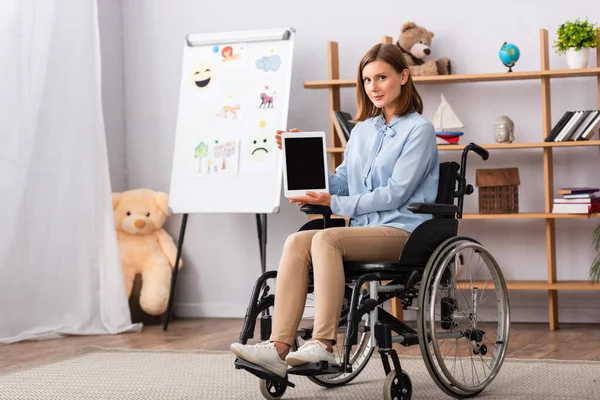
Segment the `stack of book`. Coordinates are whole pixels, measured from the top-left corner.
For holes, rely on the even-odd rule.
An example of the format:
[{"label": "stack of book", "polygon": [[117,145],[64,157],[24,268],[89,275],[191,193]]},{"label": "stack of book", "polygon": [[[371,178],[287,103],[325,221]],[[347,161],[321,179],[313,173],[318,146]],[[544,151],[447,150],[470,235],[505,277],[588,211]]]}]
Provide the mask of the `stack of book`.
[{"label": "stack of book", "polygon": [[562,188],[557,191],[557,193],[562,196],[554,198],[552,213],[583,214],[591,215],[590,214],[600,212],[600,198],[596,195],[600,188],[582,187],[574,187],[572,188]]},{"label": "stack of book", "polygon": [[545,139],[546,142],[552,142],[575,141],[588,140],[597,132],[600,127],[600,110],[589,110],[587,111],[567,111],[552,129]]}]

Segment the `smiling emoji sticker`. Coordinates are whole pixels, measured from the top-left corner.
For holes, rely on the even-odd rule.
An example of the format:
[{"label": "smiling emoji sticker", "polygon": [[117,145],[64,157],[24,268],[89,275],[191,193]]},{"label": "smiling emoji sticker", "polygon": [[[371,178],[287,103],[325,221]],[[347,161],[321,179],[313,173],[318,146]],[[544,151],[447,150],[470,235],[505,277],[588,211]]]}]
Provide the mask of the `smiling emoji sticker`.
[{"label": "smiling emoji sticker", "polygon": [[212,64],[208,61],[204,61],[199,63],[192,71],[191,79],[194,85],[199,89],[204,89],[210,86],[210,85],[214,80],[214,69]]},{"label": "smiling emoji sticker", "polygon": [[265,161],[270,155],[273,151],[273,145],[272,140],[269,139],[269,135],[264,132],[254,134],[249,138],[248,149],[248,153],[250,160],[258,162]]}]

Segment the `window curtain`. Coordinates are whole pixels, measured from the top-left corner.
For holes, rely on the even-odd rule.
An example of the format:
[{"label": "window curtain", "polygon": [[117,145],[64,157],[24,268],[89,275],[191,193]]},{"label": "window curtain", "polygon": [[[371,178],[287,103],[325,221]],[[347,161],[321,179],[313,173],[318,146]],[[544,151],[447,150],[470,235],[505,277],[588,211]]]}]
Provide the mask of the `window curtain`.
[{"label": "window curtain", "polygon": [[101,72],[99,34],[96,0],[2,0],[0,6],[0,162],[0,343],[10,343],[30,339],[42,339],[71,335],[98,335],[140,330],[141,324],[132,324],[124,286],[113,219],[111,194],[101,97]]}]

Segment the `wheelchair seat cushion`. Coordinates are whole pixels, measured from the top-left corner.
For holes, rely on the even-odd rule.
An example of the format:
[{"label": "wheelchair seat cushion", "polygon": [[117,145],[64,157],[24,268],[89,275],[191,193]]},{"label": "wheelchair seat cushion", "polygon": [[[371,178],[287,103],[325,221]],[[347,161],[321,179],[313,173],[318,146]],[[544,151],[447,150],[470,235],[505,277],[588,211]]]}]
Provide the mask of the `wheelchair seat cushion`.
[{"label": "wheelchair seat cushion", "polygon": [[[411,272],[416,268],[420,267],[416,265],[409,265],[402,263],[399,261],[377,261],[344,261],[344,271],[347,276],[353,276],[362,275],[367,273],[384,272]],[[422,268],[424,268],[423,264]]]}]

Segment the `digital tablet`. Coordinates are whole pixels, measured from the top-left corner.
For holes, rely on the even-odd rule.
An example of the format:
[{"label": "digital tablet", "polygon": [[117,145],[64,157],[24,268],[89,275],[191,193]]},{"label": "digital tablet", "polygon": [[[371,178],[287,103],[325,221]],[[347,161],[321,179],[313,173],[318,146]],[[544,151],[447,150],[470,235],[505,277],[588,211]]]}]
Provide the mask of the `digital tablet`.
[{"label": "digital tablet", "polygon": [[328,180],[327,160],[325,132],[284,132],[282,136],[283,166],[284,194],[286,198],[305,195],[307,191],[322,192],[328,193],[329,189]]}]

